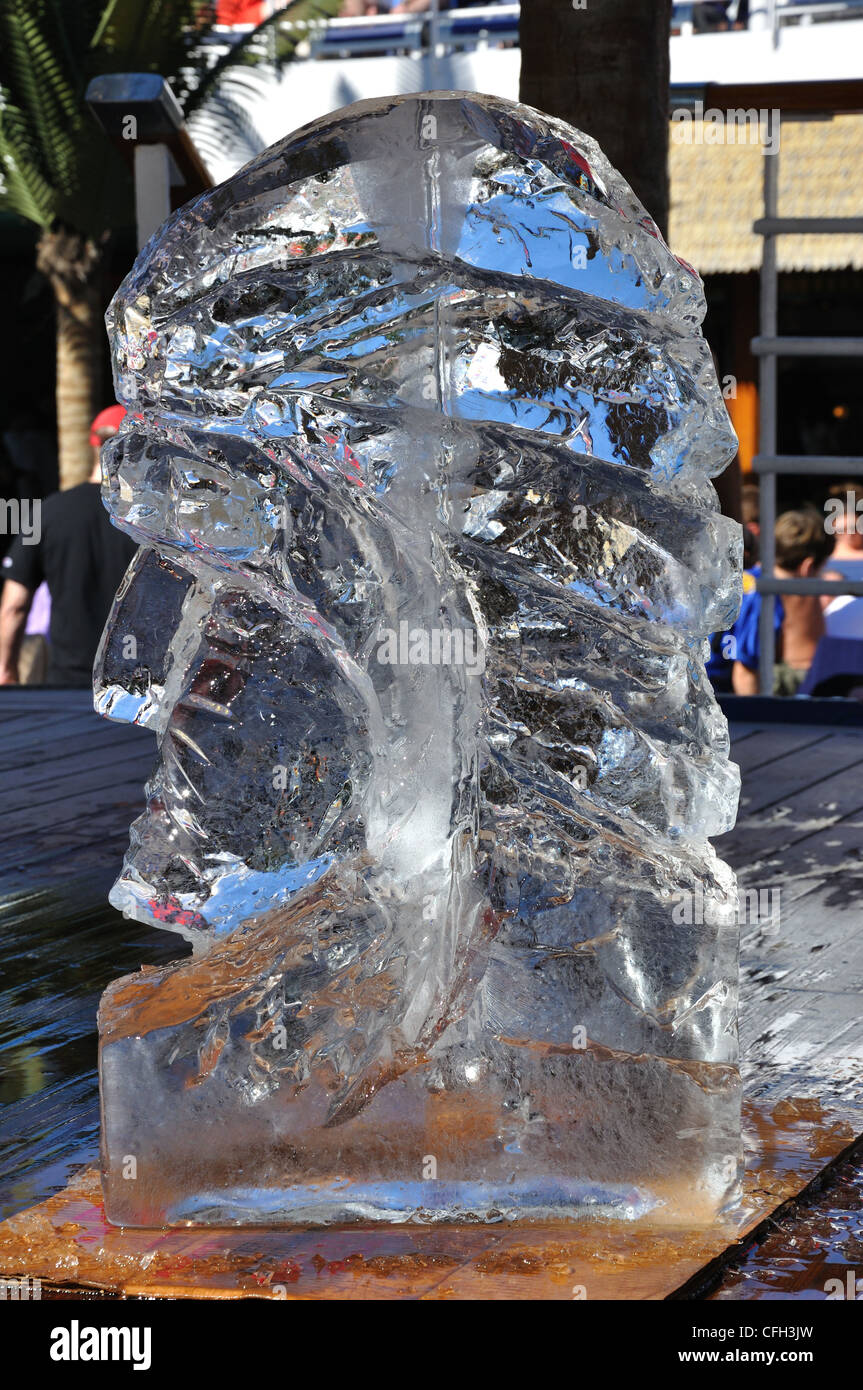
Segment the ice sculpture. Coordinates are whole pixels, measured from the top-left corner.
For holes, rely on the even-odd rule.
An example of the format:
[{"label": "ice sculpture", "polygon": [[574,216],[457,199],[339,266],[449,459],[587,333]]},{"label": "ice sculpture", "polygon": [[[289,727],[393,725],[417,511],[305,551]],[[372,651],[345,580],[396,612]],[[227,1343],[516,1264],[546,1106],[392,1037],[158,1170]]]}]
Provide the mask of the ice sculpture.
[{"label": "ice sculpture", "polygon": [[723,720],[703,671],[706,637],[732,620],[739,600],[740,529],[720,514],[711,482],[736,448],[699,324],[705,308],[699,277],[671,254],[642,207],[590,138],[532,110],[484,95],[440,93],[363,102],[306,127],[176,214],[145,248],[109,310],[117,395],[130,413],[105,455],[107,504],[117,524],[143,545],[118,595],[97,662],[97,709],[155,729],[161,756],[112,901],[130,915],[182,934],[194,947],[190,958],[116,981],[100,1010],[104,1188],[110,1220],[129,1224],[605,1216],[708,1219],[734,1196],[738,1169],[735,884],[706,839],[732,824],[739,787]]}]

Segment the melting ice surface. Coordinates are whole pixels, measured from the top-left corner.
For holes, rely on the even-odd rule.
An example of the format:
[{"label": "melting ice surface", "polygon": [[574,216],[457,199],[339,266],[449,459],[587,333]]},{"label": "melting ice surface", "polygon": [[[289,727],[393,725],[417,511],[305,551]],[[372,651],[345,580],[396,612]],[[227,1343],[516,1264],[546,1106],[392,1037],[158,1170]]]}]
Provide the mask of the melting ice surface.
[{"label": "melting ice surface", "polygon": [[[740,528],[720,515],[711,481],[736,449],[700,324],[705,308],[699,277],[670,253],[642,206],[589,137],[525,107],[475,94],[442,93],[362,102],[303,129],[176,214],[146,246],[108,311],[117,394],[130,413],[104,454],[106,506],[141,548],[119,592],[96,665],[96,708],[155,730],[160,754],[112,902],[192,941],[192,957],[115,982],[100,1012],[104,1182],[109,1218],[124,1224],[605,1216],[708,1220],[735,1196],[739,1155],[734,881],[707,841],[732,825],[739,789],[724,722],[704,673],[705,639],[733,620],[740,596]],[[675,912],[688,897],[710,911]]]}]

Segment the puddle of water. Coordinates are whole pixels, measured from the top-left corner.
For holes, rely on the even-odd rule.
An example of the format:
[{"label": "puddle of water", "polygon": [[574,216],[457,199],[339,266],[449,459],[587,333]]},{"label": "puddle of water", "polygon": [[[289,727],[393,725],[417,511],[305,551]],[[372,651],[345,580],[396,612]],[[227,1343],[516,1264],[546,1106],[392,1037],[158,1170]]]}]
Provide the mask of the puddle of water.
[{"label": "puddle of water", "polygon": [[[179,940],[126,921],[98,899],[97,886],[66,884],[62,894],[17,894],[0,904],[4,954],[0,984],[0,1044],[4,1057],[2,1088],[4,1151],[0,1166],[0,1217],[31,1207],[65,1187],[75,1169],[98,1161],[98,1122],[95,1013],[99,995],[107,982],[145,962],[153,965],[183,953]],[[260,1252],[239,1253],[246,1238],[235,1231],[216,1257],[195,1240],[195,1282],[215,1259],[228,1287],[247,1280],[352,1279],[437,1278],[442,1270],[476,1256],[471,1277],[541,1284],[571,1282],[577,1269],[624,1276],[663,1268],[670,1287],[676,1266],[687,1266],[681,1284],[698,1264],[709,1262],[756,1218],[761,1219],[802,1188],[855,1137],[851,1123],[821,1102],[806,1096],[769,1105],[748,1103],[743,1114],[749,1161],[743,1206],[726,1228],[676,1229],[642,1222],[626,1227],[583,1223],[541,1235],[522,1228],[517,1245],[474,1251],[474,1235],[364,1233],[358,1250],[356,1231],[325,1238],[284,1263],[279,1236],[262,1267]],[[832,1279],[854,1289],[863,1276],[863,1157],[841,1167],[827,1190],[782,1218],[778,1228],[726,1273],[713,1299],[839,1297]],[[189,1238],[179,1233],[118,1233],[105,1229],[92,1174],[87,1192],[88,1234],[71,1230],[68,1195],[58,1199],[58,1225],[43,1212],[27,1214],[31,1247],[58,1276],[83,1273],[83,1246],[99,1252],[92,1277],[104,1275],[103,1262],[114,1263],[117,1285],[150,1268],[156,1247],[163,1249],[166,1276],[176,1277],[174,1243]]]},{"label": "puddle of water", "polygon": [[837,1166],[827,1187],[805,1203],[795,1204],[763,1241],[752,1247],[733,1269],[729,1269],[710,1298],[717,1300],[849,1299],[863,1302],[863,1152]]},{"label": "puddle of water", "polygon": [[146,963],[156,964],[184,953],[180,940],[124,919],[106,903],[111,879],[68,883],[61,893],[47,891],[14,893],[0,903],[0,930],[4,939],[0,974],[0,1105],[2,1109],[3,1144],[0,1159],[0,1219],[35,1203],[61,1189],[79,1166],[97,1161],[99,1136],[96,1011],[100,994],[111,980]]}]

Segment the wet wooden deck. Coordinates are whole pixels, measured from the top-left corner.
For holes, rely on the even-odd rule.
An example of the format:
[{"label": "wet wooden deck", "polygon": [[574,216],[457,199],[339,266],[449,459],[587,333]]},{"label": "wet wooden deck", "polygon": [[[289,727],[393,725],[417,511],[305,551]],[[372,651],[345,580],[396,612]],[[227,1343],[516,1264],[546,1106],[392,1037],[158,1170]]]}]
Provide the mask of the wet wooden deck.
[{"label": "wet wooden deck", "polygon": [[[39,1276],[46,1284],[88,1284],[135,1294],[364,1298],[552,1298],[618,1298],[786,1296],[732,1268],[743,1238],[757,1230],[791,1251],[805,1221],[812,1249],[819,1249],[810,1202],[798,1198],[812,1183],[827,1185],[817,1200],[833,1240],[830,1270],[859,1258],[860,1164],[830,1167],[862,1135],[863,993],[863,728],[834,724],[840,709],[828,702],[809,702],[818,723],[732,722],[735,756],[744,773],[739,825],[716,846],[737,870],[742,888],[758,890],[780,918],[742,926],[741,1036],[746,1082],[747,1203],[736,1224],[706,1234],[640,1227],[454,1228],[326,1232],[128,1233],[105,1227],[92,1167],[98,1154],[95,1007],[104,984],[124,972],[178,955],[176,938],[122,920],[106,904],[154,756],[152,735],[97,720],[86,693],[0,690],[0,925],[3,935],[0,1024],[2,1150],[0,1154],[0,1217],[0,1273]],[[850,1213],[847,1255],[829,1211],[834,1187]],[[811,1296],[823,1297],[824,1250],[811,1265]]]}]

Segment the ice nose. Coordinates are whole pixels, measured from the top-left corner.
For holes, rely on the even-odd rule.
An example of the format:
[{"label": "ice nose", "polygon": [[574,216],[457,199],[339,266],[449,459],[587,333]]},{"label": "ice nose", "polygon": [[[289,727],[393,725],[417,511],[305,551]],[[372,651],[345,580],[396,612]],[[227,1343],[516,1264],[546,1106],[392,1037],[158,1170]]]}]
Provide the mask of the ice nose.
[{"label": "ice nose", "polygon": [[184,603],[193,583],[193,577],[172,559],[167,559],[148,547],[140,547],[128,568],[118,590],[100,642],[94,665],[94,708],[104,717],[120,722],[134,723],[160,731],[173,703],[166,700],[166,687],[174,663],[172,640],[180,625]]}]

